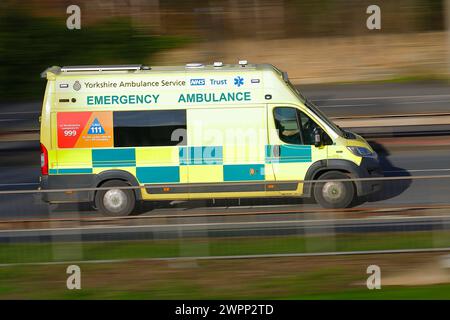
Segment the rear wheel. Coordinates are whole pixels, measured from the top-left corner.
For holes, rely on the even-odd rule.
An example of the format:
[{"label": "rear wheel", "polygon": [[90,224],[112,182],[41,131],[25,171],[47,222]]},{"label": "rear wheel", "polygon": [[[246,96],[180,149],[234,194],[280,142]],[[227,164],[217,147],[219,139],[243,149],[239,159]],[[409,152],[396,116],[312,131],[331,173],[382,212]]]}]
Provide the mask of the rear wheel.
[{"label": "rear wheel", "polygon": [[355,196],[355,189],[353,183],[350,181],[332,181],[320,182],[320,180],[348,179],[349,177],[345,174],[341,172],[335,171],[330,171],[325,173],[318,178],[318,182],[314,183],[314,196],[316,200],[322,207],[327,208],[345,208],[349,206],[352,202]]},{"label": "rear wheel", "polygon": [[106,216],[126,216],[130,214],[134,210],[136,202],[134,191],[131,189],[121,189],[118,187],[125,187],[130,185],[124,181],[118,180],[111,180],[104,183],[100,186],[101,188],[110,187],[110,189],[97,191],[95,197],[95,205],[99,212]]}]

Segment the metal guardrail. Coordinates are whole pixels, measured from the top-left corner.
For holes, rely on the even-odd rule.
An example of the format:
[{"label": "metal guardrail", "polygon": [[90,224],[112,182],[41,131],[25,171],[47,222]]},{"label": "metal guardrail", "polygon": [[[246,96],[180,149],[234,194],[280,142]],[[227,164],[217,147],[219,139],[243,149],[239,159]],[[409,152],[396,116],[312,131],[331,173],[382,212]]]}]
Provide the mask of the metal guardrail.
[{"label": "metal guardrail", "polygon": [[[216,259],[248,259],[263,258],[342,255],[450,251],[450,216],[437,217],[423,228],[419,217],[411,223],[402,222],[399,218],[384,218],[377,222],[372,219],[352,219],[355,223],[350,225],[346,218],[341,221],[330,219],[299,221],[258,222],[238,223],[187,223],[171,225],[150,225],[71,228],[54,228],[0,232],[0,266],[6,266],[28,264],[66,264],[75,261],[82,263],[120,262],[139,260],[193,260]],[[382,225],[389,230],[377,231]],[[397,223],[389,223],[389,221],[398,219]]]},{"label": "metal guardrail", "polygon": [[[304,210],[270,210],[258,213],[243,210],[232,216],[222,212],[209,215],[205,212],[193,214],[188,213],[145,216],[118,218],[104,218],[88,219],[78,214],[67,219],[59,219],[49,207],[47,224],[35,226],[32,221],[26,228],[17,229],[7,227],[7,221],[1,221],[3,229],[0,233],[0,265],[31,263],[66,263],[70,261],[125,261],[137,259],[193,259],[277,257],[281,255],[291,256],[356,254],[385,253],[407,251],[416,252],[443,250],[450,248],[450,204],[443,205],[384,208],[355,208],[343,210],[308,208]],[[450,179],[450,174],[438,175],[404,176],[321,180],[326,181],[384,181],[389,187],[394,181]],[[37,194],[47,192],[73,192],[91,190],[107,190],[111,188],[75,188],[52,190],[0,190],[0,195],[6,199],[14,194]],[[136,189],[144,186],[127,186],[120,189]],[[439,214],[425,214],[430,210],[439,210]],[[316,183],[317,180],[299,180],[304,183]],[[113,225],[125,221],[127,225]],[[10,223],[27,223],[18,221]]]}]

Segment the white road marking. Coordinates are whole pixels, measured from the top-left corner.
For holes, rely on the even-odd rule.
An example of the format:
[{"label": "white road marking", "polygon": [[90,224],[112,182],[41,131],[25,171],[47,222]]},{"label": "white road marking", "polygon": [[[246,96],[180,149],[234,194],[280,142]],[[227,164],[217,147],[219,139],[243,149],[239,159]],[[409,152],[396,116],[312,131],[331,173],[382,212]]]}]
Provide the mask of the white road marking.
[{"label": "white road marking", "polygon": [[450,103],[450,101],[446,100],[430,100],[426,101],[415,101],[397,102],[392,103],[394,104],[418,104],[435,103]]},{"label": "white road marking", "polygon": [[406,169],[402,170],[387,170],[383,172],[388,172],[392,173],[397,172],[406,172],[404,171],[411,172],[432,172],[437,171],[435,172],[446,171],[450,171],[450,169]]},{"label": "white road marking", "polygon": [[344,104],[342,105],[322,105],[317,107],[321,108],[325,108],[346,107],[354,107],[369,106],[373,106],[377,104],[360,104],[352,105],[348,104]]},{"label": "white road marking", "polygon": [[[392,104],[398,104],[402,105],[407,104],[420,104],[439,103],[450,103],[450,101],[446,100],[427,100],[425,101],[412,101],[396,102],[392,102]],[[374,106],[378,104],[343,104],[341,105],[321,105],[317,106],[320,108],[339,107],[353,107],[370,106]]]},{"label": "white road marking", "polygon": [[443,97],[450,97],[450,94],[441,94],[437,95],[425,95],[417,96],[419,95],[401,96],[388,96],[368,97],[363,97],[343,98],[338,98],[320,99],[314,100],[316,99],[312,99],[310,100],[317,101],[335,101],[356,100],[366,100],[387,99],[403,99],[418,98],[422,98]]}]

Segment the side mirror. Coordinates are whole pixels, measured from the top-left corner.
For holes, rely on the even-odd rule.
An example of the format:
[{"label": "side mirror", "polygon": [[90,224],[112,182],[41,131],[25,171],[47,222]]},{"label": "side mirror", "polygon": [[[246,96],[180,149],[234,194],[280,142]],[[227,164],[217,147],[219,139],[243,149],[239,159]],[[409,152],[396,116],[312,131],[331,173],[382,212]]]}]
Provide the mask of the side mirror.
[{"label": "side mirror", "polygon": [[315,147],[321,147],[323,144],[323,131],[320,127],[316,127],[315,129],[314,127],[314,143]]}]

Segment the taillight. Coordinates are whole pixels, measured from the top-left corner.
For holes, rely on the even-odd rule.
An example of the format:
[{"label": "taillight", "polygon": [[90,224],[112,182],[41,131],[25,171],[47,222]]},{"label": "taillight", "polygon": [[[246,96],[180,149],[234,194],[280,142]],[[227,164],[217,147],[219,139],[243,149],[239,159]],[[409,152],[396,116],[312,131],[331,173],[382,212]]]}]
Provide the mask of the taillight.
[{"label": "taillight", "polygon": [[48,152],[44,145],[41,142],[40,146],[41,152],[40,158],[41,156],[41,174],[44,175],[48,175]]}]

